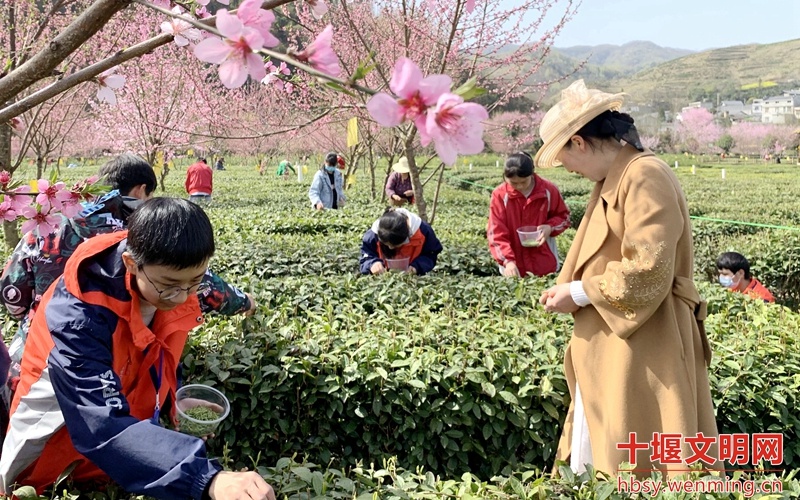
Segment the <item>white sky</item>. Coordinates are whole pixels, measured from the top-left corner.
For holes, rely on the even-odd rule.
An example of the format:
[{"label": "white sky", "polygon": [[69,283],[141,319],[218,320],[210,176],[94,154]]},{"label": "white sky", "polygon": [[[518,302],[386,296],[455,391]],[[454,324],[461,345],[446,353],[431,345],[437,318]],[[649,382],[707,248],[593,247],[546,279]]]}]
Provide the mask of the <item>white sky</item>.
[{"label": "white sky", "polygon": [[[700,51],[706,49],[753,43],[772,43],[800,38],[800,0],[583,0],[575,17],[565,27],[556,39],[555,47],[565,47],[580,45],[621,44],[638,40],[650,41],[662,46]],[[502,0],[505,5],[512,5],[518,0]],[[560,0],[554,10],[564,11],[559,6],[564,0]],[[800,55],[797,62],[800,69]]]}]

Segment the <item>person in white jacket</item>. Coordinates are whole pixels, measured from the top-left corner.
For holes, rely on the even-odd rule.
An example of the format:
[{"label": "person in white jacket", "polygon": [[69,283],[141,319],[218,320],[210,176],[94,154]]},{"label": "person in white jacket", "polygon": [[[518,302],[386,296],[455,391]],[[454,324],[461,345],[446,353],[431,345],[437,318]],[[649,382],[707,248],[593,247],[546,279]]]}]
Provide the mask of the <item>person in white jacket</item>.
[{"label": "person in white jacket", "polygon": [[312,207],[318,210],[342,208],[346,201],[343,176],[337,168],[337,161],[338,155],[335,153],[328,153],[323,167],[314,176],[309,192],[309,197]]}]

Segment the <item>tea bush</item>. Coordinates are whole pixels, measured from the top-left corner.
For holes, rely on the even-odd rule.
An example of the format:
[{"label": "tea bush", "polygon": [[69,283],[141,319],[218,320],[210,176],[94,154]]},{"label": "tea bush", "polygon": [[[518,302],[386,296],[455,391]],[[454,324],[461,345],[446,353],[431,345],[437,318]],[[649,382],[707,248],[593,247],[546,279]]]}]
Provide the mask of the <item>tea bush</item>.
[{"label": "tea bush", "polygon": [[[561,366],[565,345],[572,331],[569,318],[545,314],[534,302],[547,280],[508,281],[498,277],[471,284],[449,276],[416,279],[391,275],[379,278],[325,277],[311,279],[295,277],[269,283],[258,292],[265,312],[245,321],[241,328],[212,342],[194,343],[187,359],[193,379],[221,387],[238,410],[225,422],[220,434],[234,457],[249,457],[259,452],[270,461],[294,452],[307,454],[313,461],[351,463],[395,456],[408,467],[424,466],[435,473],[456,477],[467,470],[484,477],[505,473],[526,462],[543,469],[550,465],[569,399]],[[800,354],[796,332],[800,329],[800,316],[784,308],[769,305],[710,286],[702,286],[703,293],[713,299],[707,327],[716,354],[711,367],[711,385],[721,432],[781,432],[784,436],[784,457],[787,467],[800,467],[800,421],[796,415]]]}]

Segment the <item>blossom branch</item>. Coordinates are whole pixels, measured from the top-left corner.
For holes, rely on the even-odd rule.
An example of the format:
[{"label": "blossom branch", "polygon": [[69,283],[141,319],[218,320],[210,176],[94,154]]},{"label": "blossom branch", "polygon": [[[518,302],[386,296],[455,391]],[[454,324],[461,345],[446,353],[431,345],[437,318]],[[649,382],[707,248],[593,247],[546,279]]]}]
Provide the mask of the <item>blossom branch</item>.
[{"label": "blossom branch", "polygon": [[[22,91],[51,73],[54,68],[102,28],[110,19],[113,15],[127,6],[129,0],[98,0],[87,8],[76,20],[49,42],[47,49],[39,52],[10,74],[0,80],[0,102],[7,102]],[[16,115],[9,114],[2,117],[0,121],[7,120]]]},{"label": "blossom branch", "polygon": [[99,74],[124,62],[141,56],[150,52],[156,48],[171,42],[174,36],[170,34],[161,34],[122,51],[118,52],[107,58],[84,68],[30,95],[23,99],[0,110],[0,122],[4,122],[29,110],[41,103],[81,83],[91,80]]},{"label": "blossom branch", "polygon": [[[285,62],[319,79],[324,80],[371,95],[375,94],[376,91],[336,77],[331,76],[297,60],[289,55],[271,50],[272,49],[262,48],[254,52],[269,56],[272,59]],[[211,22],[211,18],[201,21],[196,20],[190,17],[177,14],[171,11],[155,5],[145,0],[133,0],[134,2],[155,10],[171,17],[184,21],[197,28],[202,29],[217,36],[225,38],[215,27],[210,26]],[[289,3],[283,0],[276,0],[272,2],[267,2],[271,5],[274,4]]]}]

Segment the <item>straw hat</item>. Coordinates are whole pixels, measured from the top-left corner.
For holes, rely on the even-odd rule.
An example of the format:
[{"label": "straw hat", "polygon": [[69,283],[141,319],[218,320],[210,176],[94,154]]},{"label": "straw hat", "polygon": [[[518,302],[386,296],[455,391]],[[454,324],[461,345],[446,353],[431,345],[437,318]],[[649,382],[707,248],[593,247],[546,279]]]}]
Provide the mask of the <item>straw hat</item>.
[{"label": "straw hat", "polygon": [[392,171],[399,173],[409,173],[410,171],[408,161],[406,157],[401,157],[392,167]]},{"label": "straw hat", "polygon": [[539,128],[540,135],[544,144],[535,155],[535,166],[544,168],[557,166],[562,163],[555,158],[562,148],[574,134],[595,117],[607,110],[619,110],[624,100],[622,93],[614,94],[606,93],[596,89],[587,89],[583,80],[579,79],[562,91],[562,99],[550,109],[543,118]]}]

